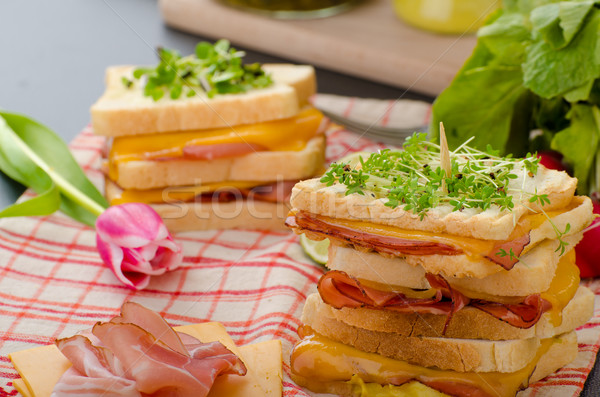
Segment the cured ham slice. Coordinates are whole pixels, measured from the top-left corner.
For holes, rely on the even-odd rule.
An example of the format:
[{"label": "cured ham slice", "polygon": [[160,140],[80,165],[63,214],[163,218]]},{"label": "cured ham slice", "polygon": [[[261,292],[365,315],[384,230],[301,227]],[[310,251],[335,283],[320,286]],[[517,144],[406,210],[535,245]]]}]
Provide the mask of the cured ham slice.
[{"label": "cured ham slice", "polygon": [[509,304],[509,305],[486,301],[478,300],[472,300],[471,305],[499,319],[519,328],[529,328],[537,323],[543,313],[551,309],[552,305],[547,301],[541,298],[539,294],[528,295],[523,302],[519,304]]},{"label": "cured ham slice", "polygon": [[125,303],[120,315],[105,323],[97,323],[92,330],[92,338],[79,335],[56,341],[57,346],[73,365],[60,379],[53,392],[52,397],[69,396],[95,396],[99,395],[122,396],[177,396],[181,397],[206,396],[218,375],[225,374],[245,375],[246,369],[242,361],[219,342],[204,343],[189,335],[177,333],[170,327],[160,315],[135,303]]},{"label": "cured ham slice", "polygon": [[458,255],[462,253],[460,249],[444,244],[426,241],[404,239],[367,232],[336,225],[317,218],[303,211],[302,211],[286,219],[286,226],[293,228],[298,228],[320,234],[327,238],[332,238],[376,251],[398,256],[411,255],[432,255],[436,254],[445,255]]},{"label": "cured ham slice", "polygon": [[[301,211],[293,215],[288,216],[285,223],[289,227],[312,232],[326,238],[334,239],[343,243],[365,248],[382,253],[402,257],[408,255],[459,255],[464,253],[463,249],[449,245],[430,241],[414,240],[373,233],[331,223],[303,211]],[[494,245],[489,252],[481,252],[475,253],[509,270],[518,262],[518,257],[530,242],[530,237],[528,233],[514,239]]]},{"label": "cured ham slice", "polygon": [[[229,157],[236,157],[255,152],[267,150],[269,149],[263,145],[245,142],[241,142],[237,143],[227,143],[208,145],[188,145],[183,148],[183,157],[187,159],[200,160],[211,160]],[[163,158],[164,161],[167,158]]]},{"label": "cured ham slice", "polygon": [[550,310],[552,304],[541,298],[539,294],[534,294],[527,297],[519,304],[505,304],[477,299],[471,299],[455,289],[440,275],[426,274],[430,286],[436,290],[435,297],[423,299],[408,298],[405,294],[392,291],[384,291],[363,285],[359,280],[342,271],[332,270],[324,274],[319,281],[317,287],[323,301],[336,309],[364,307],[375,309],[403,312],[425,313],[445,315],[448,316],[443,330],[444,334],[454,314],[466,306],[470,306],[483,311],[498,319],[518,328],[529,328],[537,323],[544,312]]}]

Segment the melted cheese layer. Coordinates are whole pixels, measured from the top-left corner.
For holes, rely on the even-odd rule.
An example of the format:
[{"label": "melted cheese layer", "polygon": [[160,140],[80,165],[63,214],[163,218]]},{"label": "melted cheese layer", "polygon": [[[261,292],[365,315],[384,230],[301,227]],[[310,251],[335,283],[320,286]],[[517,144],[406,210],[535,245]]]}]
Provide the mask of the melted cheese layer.
[{"label": "melted cheese layer", "polygon": [[384,384],[397,384],[405,381],[416,380],[425,384],[436,382],[454,382],[479,387],[490,395],[502,397],[514,396],[518,390],[527,386],[528,380],[541,356],[545,353],[556,340],[556,338],[543,339],[534,359],[522,369],[512,373],[505,373],[493,372],[489,373],[461,372],[442,370],[414,365],[404,361],[396,360],[373,353],[368,353],[332,340],[316,333],[313,333],[303,339],[294,346],[291,357],[291,371],[308,380],[308,389],[320,390],[319,383],[336,382],[348,382],[356,374],[365,382]]},{"label": "melted cheese layer", "polygon": [[562,323],[562,311],[575,295],[579,286],[580,278],[580,272],[575,262],[575,250],[573,249],[562,257],[558,264],[556,272],[548,290],[542,293],[540,297],[553,304],[549,312],[551,323],[557,327]]},{"label": "melted cheese layer", "polygon": [[321,124],[324,118],[323,114],[315,108],[310,107],[303,110],[296,116],[291,118],[261,123],[224,128],[203,130],[184,131],[136,136],[127,136],[115,138],[112,144],[109,157],[109,165],[113,173],[114,164],[131,161],[152,160],[161,158],[182,157],[186,146],[201,146],[232,143],[253,144],[260,145],[271,151],[298,151],[303,149],[308,141],[319,132]]},{"label": "melted cheese layer", "polygon": [[[415,230],[402,229],[392,226],[378,224],[366,221],[359,221],[333,218],[321,215],[314,215],[316,218],[332,225],[365,233],[407,240],[431,242],[450,246],[462,250],[467,256],[472,257],[485,256],[491,254],[495,247],[504,241],[488,240],[484,240],[468,237],[439,233]],[[577,205],[573,202],[562,210],[551,211],[547,211],[546,214],[541,213],[526,215],[519,220],[507,241],[511,241],[523,236],[541,225],[550,218],[551,218],[571,210]],[[531,249],[529,244],[524,249],[521,254],[522,255]]]}]

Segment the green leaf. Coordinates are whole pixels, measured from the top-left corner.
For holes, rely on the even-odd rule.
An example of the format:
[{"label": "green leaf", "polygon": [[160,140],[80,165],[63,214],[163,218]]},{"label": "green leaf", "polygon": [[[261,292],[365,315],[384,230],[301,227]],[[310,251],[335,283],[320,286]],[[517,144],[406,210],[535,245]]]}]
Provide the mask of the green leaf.
[{"label": "green leaf", "polygon": [[568,45],[560,49],[555,49],[548,42],[540,40],[532,44],[528,49],[527,57],[523,67],[523,82],[525,86],[541,97],[548,98],[563,94],[585,84],[590,80],[594,80],[600,76],[600,42],[599,38],[600,18],[600,11],[594,9],[584,26]]},{"label": "green leaf", "polygon": [[489,24],[479,29],[478,34],[478,45],[484,45],[490,53],[494,55],[494,62],[504,65],[520,65],[524,59],[525,55],[525,50],[530,41],[530,33],[527,19],[524,15],[517,13],[507,13],[501,15]]},{"label": "green leaf", "polygon": [[[3,170],[7,175],[43,195],[51,189],[48,180],[52,181],[61,194],[61,200],[60,209],[67,215],[79,221],[93,226],[95,218],[109,205],[105,199],[88,179],[72,156],[68,148],[60,137],[46,127],[21,115],[8,112],[0,111],[0,116],[4,122],[0,125],[0,148]],[[47,200],[51,200],[52,193],[47,193]],[[10,162],[5,159],[10,158]]]},{"label": "green leaf", "polygon": [[[437,137],[439,123],[443,121],[450,148],[454,148],[473,136],[471,146],[484,150],[488,144],[504,153],[511,133],[512,120],[515,107],[520,98],[526,93],[526,89],[522,86],[522,76],[520,67],[486,66],[462,69],[447,89],[440,94],[434,103],[433,108],[432,134]],[[488,51],[478,45],[472,57],[485,61]],[[470,59],[465,66],[474,64],[476,60]]]},{"label": "green leaf", "polygon": [[595,1],[586,1],[572,2],[562,1],[562,2],[550,4],[536,8],[531,13],[531,21],[533,30],[539,33],[545,42],[555,49],[559,49],[569,44],[581,27],[585,18],[593,8]]},{"label": "green leaf", "polygon": [[581,101],[586,101],[589,99],[592,88],[594,84],[594,80],[589,80],[582,85],[564,93],[564,99],[569,102],[573,103]]},{"label": "green leaf", "polygon": [[0,211],[0,217],[32,216],[43,216],[52,214],[58,210],[61,202],[60,193],[58,189],[50,179],[49,181],[49,185],[47,190],[39,192],[36,196],[25,201],[14,204]]},{"label": "green leaf", "polygon": [[573,166],[574,176],[578,178],[578,193],[587,195],[588,191],[591,168],[598,149],[598,145],[600,134],[600,110],[595,106],[591,106],[583,104],[574,104],[569,115],[571,122],[570,126],[561,131],[554,136],[551,145],[552,149],[559,151],[563,154],[565,160]]},{"label": "green leaf", "polygon": [[4,119],[0,118],[0,157],[0,170],[13,179],[24,185],[30,186],[37,194],[37,196],[22,202],[11,205],[0,212],[0,217],[5,217],[29,215],[34,216],[47,215],[52,213],[59,209],[60,201],[60,193],[56,186],[45,172],[23,154],[20,150],[12,132]]}]

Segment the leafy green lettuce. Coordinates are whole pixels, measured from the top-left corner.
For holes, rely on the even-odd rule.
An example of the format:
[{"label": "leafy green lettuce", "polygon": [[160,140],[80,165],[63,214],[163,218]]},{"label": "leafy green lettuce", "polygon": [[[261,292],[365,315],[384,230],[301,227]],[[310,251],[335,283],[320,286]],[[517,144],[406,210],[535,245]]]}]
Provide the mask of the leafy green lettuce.
[{"label": "leafy green lettuce", "polygon": [[439,95],[433,106],[432,134],[437,135],[439,122],[443,122],[450,146],[455,147],[470,137],[476,137],[470,144],[484,150],[488,143],[505,154],[511,153],[521,156],[531,151],[555,150],[562,154],[579,180],[578,191],[583,194],[595,192],[600,185],[596,168],[600,161],[598,156],[600,131],[600,0],[575,0],[567,1],[545,0],[504,0],[502,9],[490,17],[478,33],[478,42],[473,52],[448,88]]}]

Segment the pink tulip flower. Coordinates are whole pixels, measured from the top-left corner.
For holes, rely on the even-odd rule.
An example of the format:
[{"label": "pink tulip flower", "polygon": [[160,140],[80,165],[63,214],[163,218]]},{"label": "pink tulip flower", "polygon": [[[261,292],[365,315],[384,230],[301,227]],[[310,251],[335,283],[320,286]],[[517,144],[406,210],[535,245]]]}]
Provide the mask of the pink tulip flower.
[{"label": "pink tulip flower", "polygon": [[161,275],[180,266],[182,259],[182,250],[180,245],[175,242],[158,214],[149,205],[138,203],[129,203],[108,207],[96,220],[96,238],[98,251],[105,264],[113,271],[117,278],[130,288],[137,289],[143,289],[148,285],[151,276]]}]

